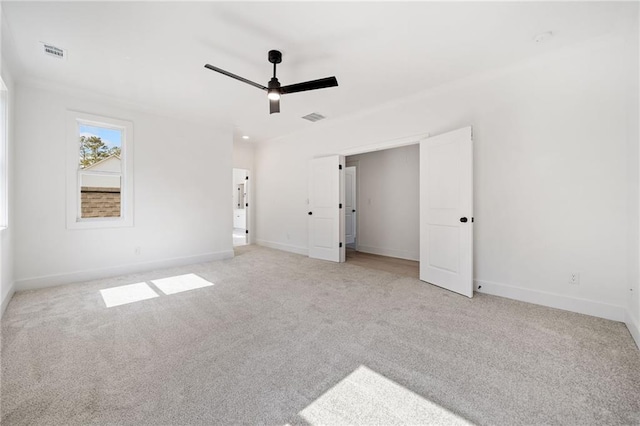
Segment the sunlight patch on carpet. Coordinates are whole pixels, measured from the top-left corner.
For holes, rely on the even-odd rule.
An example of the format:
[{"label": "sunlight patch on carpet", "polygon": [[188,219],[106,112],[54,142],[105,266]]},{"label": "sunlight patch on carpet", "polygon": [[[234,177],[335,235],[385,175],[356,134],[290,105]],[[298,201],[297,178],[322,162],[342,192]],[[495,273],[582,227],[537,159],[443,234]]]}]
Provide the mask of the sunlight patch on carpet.
[{"label": "sunlight patch on carpet", "polygon": [[126,285],[100,290],[101,295],[107,308],[131,303],[143,300],[160,297],[148,284],[142,282],[140,283]]},{"label": "sunlight patch on carpet", "polygon": [[311,425],[351,425],[356,424],[379,425],[404,424],[472,425],[472,423],[441,406],[426,399],[364,366],[360,366],[356,370],[314,401],[298,414]]},{"label": "sunlight patch on carpet", "polygon": [[212,283],[192,273],[183,275],[150,281],[161,291],[167,295],[205,287],[214,285]]}]

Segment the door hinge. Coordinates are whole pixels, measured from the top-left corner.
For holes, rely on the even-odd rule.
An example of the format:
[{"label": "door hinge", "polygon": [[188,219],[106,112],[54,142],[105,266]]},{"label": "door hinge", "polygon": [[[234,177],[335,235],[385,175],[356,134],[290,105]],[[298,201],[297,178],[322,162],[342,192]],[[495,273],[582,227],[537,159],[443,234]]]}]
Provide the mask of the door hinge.
[{"label": "door hinge", "polygon": [[342,209],[342,203],[339,203],[339,209]]},{"label": "door hinge", "polygon": [[246,175],[245,180],[249,180],[249,176],[247,176]]},{"label": "door hinge", "polygon": [[339,164],[339,170],[342,170],[342,166],[343,165]]},{"label": "door hinge", "polygon": [[250,205],[247,203],[246,202],[245,207],[248,207]]},{"label": "door hinge", "polygon": [[245,232],[247,235],[249,232],[248,228]]},{"label": "door hinge", "polygon": [[472,216],[471,220],[472,224],[474,222],[474,218]]},{"label": "door hinge", "polygon": [[341,247],[342,249],[343,244],[341,241],[339,244],[340,249]]}]

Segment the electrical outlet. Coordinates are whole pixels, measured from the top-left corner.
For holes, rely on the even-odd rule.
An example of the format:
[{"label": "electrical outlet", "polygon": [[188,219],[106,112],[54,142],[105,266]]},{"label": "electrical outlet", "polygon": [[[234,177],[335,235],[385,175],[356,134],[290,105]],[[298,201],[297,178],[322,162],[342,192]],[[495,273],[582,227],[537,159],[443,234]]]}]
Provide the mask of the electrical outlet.
[{"label": "electrical outlet", "polygon": [[141,247],[135,247],[134,251],[135,255],[141,255]]},{"label": "electrical outlet", "polygon": [[578,273],[572,273],[570,276],[569,280],[569,284],[576,285],[578,285],[580,282],[580,274]]}]

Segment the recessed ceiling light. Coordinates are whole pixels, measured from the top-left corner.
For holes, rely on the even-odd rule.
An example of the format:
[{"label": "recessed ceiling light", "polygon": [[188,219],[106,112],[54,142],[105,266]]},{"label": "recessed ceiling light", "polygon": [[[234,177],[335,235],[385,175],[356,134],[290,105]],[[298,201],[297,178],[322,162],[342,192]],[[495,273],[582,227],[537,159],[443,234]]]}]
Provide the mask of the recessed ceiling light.
[{"label": "recessed ceiling light", "polygon": [[532,39],[537,43],[540,43],[550,39],[553,37],[553,33],[550,31],[546,32],[544,32],[537,35]]},{"label": "recessed ceiling light", "polygon": [[249,139],[249,136],[245,135],[243,135],[242,138],[245,139]]}]

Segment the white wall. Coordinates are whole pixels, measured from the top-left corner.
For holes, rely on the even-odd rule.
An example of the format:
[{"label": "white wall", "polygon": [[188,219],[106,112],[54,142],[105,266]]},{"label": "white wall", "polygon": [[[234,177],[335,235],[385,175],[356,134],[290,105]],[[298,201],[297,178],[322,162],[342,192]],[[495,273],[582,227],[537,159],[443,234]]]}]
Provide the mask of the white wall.
[{"label": "white wall", "polygon": [[[17,290],[98,277],[132,271],[232,256],[232,216],[229,206],[229,189],[232,184],[232,129],[221,129],[128,110],[101,102],[90,96],[18,85],[16,103],[15,210],[15,277]],[[68,109],[132,121],[134,128],[134,227],[69,231],[65,226],[65,116]],[[141,255],[135,255],[135,247],[140,247]]]},{"label": "white wall", "polygon": [[[308,131],[259,145],[256,155],[259,189],[257,202],[260,206],[257,227],[258,243],[302,253],[307,251],[307,163],[311,158],[412,135],[427,133],[434,135],[469,125],[474,128],[474,155],[475,277],[482,291],[618,320],[623,320],[628,302],[628,172],[627,109],[628,77],[624,70],[629,49],[623,38],[618,33],[540,56],[529,61],[443,86],[345,119],[315,123]],[[567,284],[572,272],[580,272],[580,285]]]},{"label": "white wall", "polygon": [[639,147],[640,143],[640,111],[638,95],[640,88],[639,82],[640,78],[640,49],[639,34],[640,8],[638,8],[638,18],[628,31],[636,36],[627,40],[630,52],[637,52],[627,56],[628,62],[626,66],[629,81],[627,118],[628,128],[628,139],[629,153],[628,157],[629,179],[629,212],[630,228],[628,236],[629,248],[629,280],[627,325],[637,344],[640,348],[640,251],[640,239],[639,225],[640,219],[640,175],[639,171],[640,153]]},{"label": "white wall", "polygon": [[246,141],[234,141],[233,146],[233,167],[235,168],[253,170],[254,166],[254,147],[253,143]]},{"label": "white wall", "polygon": [[357,187],[357,247],[359,251],[413,260],[419,260],[419,145],[412,145],[399,148],[385,150],[347,157],[347,165],[357,165],[356,183]]},{"label": "white wall", "polygon": [[[9,61],[4,55],[6,49],[0,49],[0,74],[8,90],[8,141],[7,152],[8,182],[8,227],[0,231],[0,317],[2,316],[14,292],[13,249],[14,220],[13,207],[14,198],[13,181],[13,173],[15,169],[13,162],[15,142],[14,141],[14,127],[15,87],[13,79],[13,70]],[[6,42],[5,35],[5,24],[0,2],[0,46],[4,46]]]}]

